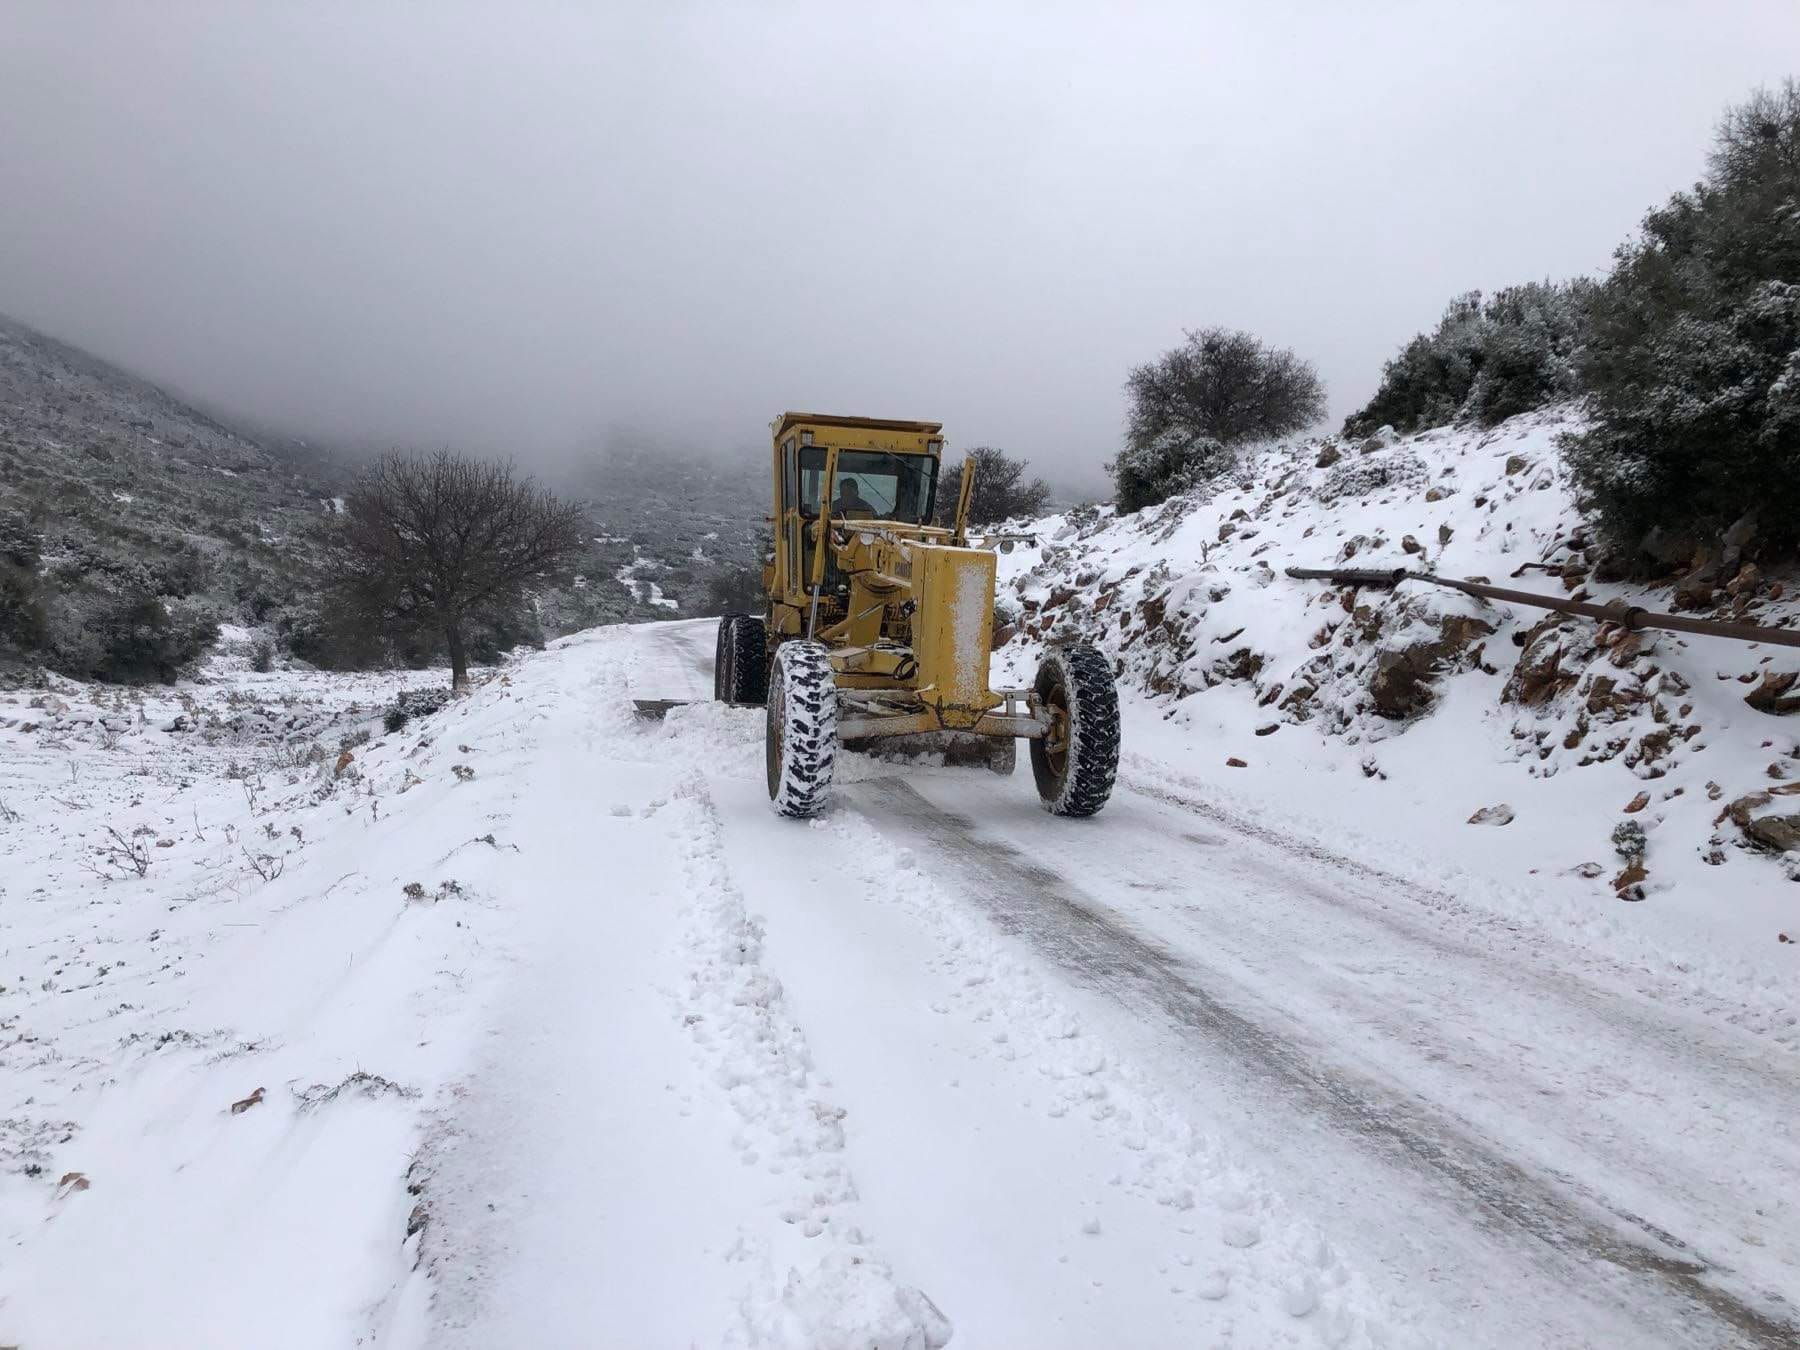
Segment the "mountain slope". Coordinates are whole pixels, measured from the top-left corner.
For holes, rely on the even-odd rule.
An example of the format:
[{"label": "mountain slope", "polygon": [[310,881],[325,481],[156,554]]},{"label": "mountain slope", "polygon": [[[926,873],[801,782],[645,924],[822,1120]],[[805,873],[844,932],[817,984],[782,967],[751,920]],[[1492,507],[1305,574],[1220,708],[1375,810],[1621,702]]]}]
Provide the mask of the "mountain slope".
[{"label": "mountain slope", "polygon": [[[215,623],[253,624],[290,605],[314,583],[317,555],[311,529],[331,511],[331,487],[314,473],[281,461],[251,440],[142,380],[11,321],[0,322],[0,535],[0,663],[40,661],[70,673],[128,677],[166,674],[199,651]],[[146,617],[147,607],[160,603],[170,619],[160,638]]]}]

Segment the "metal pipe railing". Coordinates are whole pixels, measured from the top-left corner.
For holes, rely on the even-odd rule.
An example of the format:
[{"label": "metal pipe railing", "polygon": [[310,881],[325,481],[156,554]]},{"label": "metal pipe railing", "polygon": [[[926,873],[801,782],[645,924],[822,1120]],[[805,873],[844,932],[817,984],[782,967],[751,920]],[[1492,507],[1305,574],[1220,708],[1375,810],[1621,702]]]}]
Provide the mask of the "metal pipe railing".
[{"label": "metal pipe railing", "polygon": [[1325,580],[1351,585],[1391,590],[1403,581],[1415,581],[1451,588],[1479,598],[1540,608],[1618,624],[1629,630],[1657,629],[1750,642],[1766,642],[1800,649],[1800,629],[1784,629],[1751,623],[1719,621],[1658,613],[1618,600],[1600,604],[1516,590],[1480,582],[1449,578],[1407,569],[1315,569],[1288,566],[1285,573],[1291,578]]}]

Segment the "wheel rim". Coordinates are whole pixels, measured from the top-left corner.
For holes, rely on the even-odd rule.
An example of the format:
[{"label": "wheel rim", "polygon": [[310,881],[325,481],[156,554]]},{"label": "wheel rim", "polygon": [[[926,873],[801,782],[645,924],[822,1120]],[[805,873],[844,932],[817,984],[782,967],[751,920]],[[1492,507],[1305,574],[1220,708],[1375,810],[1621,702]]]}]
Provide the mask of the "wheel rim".
[{"label": "wheel rim", "polygon": [[1049,727],[1044,738],[1044,752],[1047,763],[1058,780],[1066,776],[1070,736],[1070,720],[1066,686],[1058,679],[1045,694],[1045,709],[1049,719]]}]

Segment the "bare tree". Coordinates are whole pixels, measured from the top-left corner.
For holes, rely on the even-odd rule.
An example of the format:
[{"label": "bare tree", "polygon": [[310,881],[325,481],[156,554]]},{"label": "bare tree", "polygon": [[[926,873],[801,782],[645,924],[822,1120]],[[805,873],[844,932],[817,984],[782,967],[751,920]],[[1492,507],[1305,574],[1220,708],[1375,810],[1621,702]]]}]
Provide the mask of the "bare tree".
[{"label": "bare tree", "polygon": [[[1028,460],[1011,456],[998,447],[978,446],[968,451],[964,461],[974,461],[976,474],[969,515],[970,524],[991,525],[1015,517],[1033,517],[1043,514],[1051,491],[1041,478],[1025,479]],[[939,523],[948,524],[954,519],[962,470],[960,465],[943,470],[938,491],[935,515]]]},{"label": "bare tree", "polygon": [[390,454],[364,473],[348,496],[336,571],[340,594],[371,617],[420,625],[442,635],[451,663],[453,689],[467,686],[469,660],[464,628],[472,616],[520,603],[524,587],[534,579],[554,572],[582,547],[589,531],[585,513],[503,463],[475,460],[443,451],[427,454]]}]

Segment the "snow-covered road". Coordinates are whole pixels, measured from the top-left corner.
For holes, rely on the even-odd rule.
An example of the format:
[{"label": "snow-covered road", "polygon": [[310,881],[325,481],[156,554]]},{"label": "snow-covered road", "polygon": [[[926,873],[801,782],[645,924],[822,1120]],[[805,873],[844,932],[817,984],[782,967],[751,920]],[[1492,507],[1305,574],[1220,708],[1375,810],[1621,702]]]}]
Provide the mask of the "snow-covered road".
[{"label": "snow-covered road", "polygon": [[[842,758],[837,805],[812,823],[777,818],[765,799],[761,712],[710,702],[710,621],[592,630],[523,656],[442,712],[350,748],[244,765],[224,723],[165,735],[141,709],[125,731],[8,732],[0,889],[8,908],[0,1084],[0,1343],[43,1349],[246,1345],[761,1347],[808,1350],[1133,1346],[1793,1346],[1800,1274],[1800,1093],[1790,998],[1764,974],[1644,959],[1644,904],[1606,925],[1349,834],[1336,838],[1190,778],[1154,709],[1130,703],[1121,790],[1094,820],[1044,814],[1029,778]],[[272,675],[268,716],[318,737],[382,725],[368,677]],[[147,877],[101,880],[92,863],[111,823],[159,850]],[[632,716],[632,696],[696,699],[658,724]],[[286,870],[265,882],[240,839],[283,854]],[[233,717],[260,676],[207,694]]]},{"label": "snow-covered road", "polygon": [[[469,1343],[714,1343],[725,1324],[749,1344],[859,1344],[845,1328],[889,1326],[895,1346],[938,1339],[933,1304],[967,1346],[1412,1343],[1448,1345],[1789,1345],[1796,1334],[1780,1292],[1800,1288],[1799,1085],[1790,1052],[1693,999],[1659,996],[1636,971],[1549,933],[1253,823],[1142,753],[1106,813],[1082,823],[1043,814],[1028,780],[847,759],[837,810],[811,827],[774,817],[763,796],[759,716],[702,704],[651,727],[623,720],[624,696],[706,697],[712,626],[695,622],[616,632],[563,654],[586,672],[590,728],[531,790],[560,808],[534,821],[545,872],[593,880],[544,888],[538,942],[521,954],[515,1000],[439,1168],[438,1273]],[[734,972],[719,978],[719,944],[747,923]],[[657,944],[677,910],[686,942]],[[731,1128],[708,1121],[724,1094]]]}]

